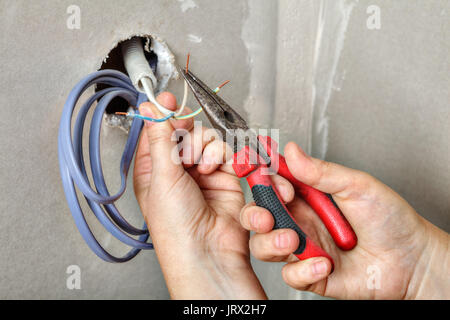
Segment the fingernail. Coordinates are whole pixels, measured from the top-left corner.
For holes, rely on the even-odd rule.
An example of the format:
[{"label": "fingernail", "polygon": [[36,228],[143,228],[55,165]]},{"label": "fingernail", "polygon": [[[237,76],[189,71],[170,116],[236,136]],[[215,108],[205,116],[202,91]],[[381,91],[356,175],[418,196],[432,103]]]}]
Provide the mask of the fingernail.
[{"label": "fingernail", "polygon": [[209,169],[211,167],[213,163],[212,159],[208,156],[205,156],[205,154],[202,158],[202,165],[205,169]]},{"label": "fingernail", "polygon": [[321,261],[317,262],[315,262],[312,266],[312,270],[313,274],[320,275],[325,273],[327,269],[327,264],[325,262]]},{"label": "fingernail", "polygon": [[258,230],[259,226],[259,219],[258,214],[254,213],[251,217],[251,224],[254,229],[254,230]]},{"label": "fingernail", "polygon": [[288,247],[289,241],[289,239],[286,233],[280,233],[282,234],[278,234],[276,238],[276,247],[281,249],[284,248]]}]

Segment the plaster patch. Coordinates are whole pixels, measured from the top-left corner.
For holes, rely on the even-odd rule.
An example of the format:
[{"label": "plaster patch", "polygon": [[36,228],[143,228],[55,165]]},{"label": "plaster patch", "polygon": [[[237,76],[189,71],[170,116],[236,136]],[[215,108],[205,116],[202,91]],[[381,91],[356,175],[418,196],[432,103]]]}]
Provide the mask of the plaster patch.
[{"label": "plaster patch", "polygon": [[[133,119],[128,117],[121,116],[114,114],[109,114],[105,113],[103,118],[107,126],[110,127],[118,128],[122,130],[126,133],[128,134],[132,124]],[[135,110],[131,107],[126,111],[128,112],[132,112]]]},{"label": "plaster patch", "polygon": [[188,34],[188,40],[191,42],[196,43],[200,43],[202,42],[202,38],[196,35],[192,34]]},{"label": "plaster patch", "polygon": [[192,0],[178,0],[181,4],[181,8],[182,12],[185,12],[190,9],[196,8],[199,6]]},{"label": "plaster patch", "polygon": [[152,36],[153,42],[152,40],[150,48],[158,57],[158,65],[156,75],[158,82],[156,90],[156,94],[163,91],[167,88],[168,84],[171,79],[179,79],[179,74],[177,70],[176,65],[175,57],[168,47],[166,42],[156,36]]},{"label": "plaster patch", "polygon": [[327,114],[327,110],[333,89],[340,91],[341,85],[345,77],[345,72],[342,76],[336,74],[342,50],[344,46],[346,33],[351,14],[353,9],[360,0],[321,0],[314,52],[313,73],[312,101],[313,107],[313,126],[311,140],[312,152],[314,156],[322,159],[325,158],[328,146],[328,132],[329,120]]}]

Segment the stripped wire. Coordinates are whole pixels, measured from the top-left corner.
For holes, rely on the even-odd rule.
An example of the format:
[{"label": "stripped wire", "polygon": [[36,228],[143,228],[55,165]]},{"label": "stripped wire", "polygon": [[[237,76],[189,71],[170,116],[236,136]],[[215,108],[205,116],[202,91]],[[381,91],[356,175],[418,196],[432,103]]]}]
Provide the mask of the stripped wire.
[{"label": "stripped wire", "polygon": [[[202,108],[201,107],[194,112],[186,116],[179,116],[175,117],[175,119],[180,120],[187,119],[195,116],[201,113],[202,112]],[[226,81],[217,87],[212,91],[217,94],[220,90],[220,89],[230,82],[230,80],[228,80]],[[187,88],[187,81],[185,81],[185,85]],[[189,69],[186,69],[186,73],[187,71]]]},{"label": "stripped wire", "polygon": [[217,87],[213,90],[215,94],[216,93],[217,94],[220,90],[220,89],[230,82],[230,80],[228,80],[226,81]]},{"label": "stripped wire", "polygon": [[[159,119],[148,117],[146,117],[136,113],[116,112],[115,115],[124,115],[128,117],[134,118],[138,118],[154,122],[162,122],[166,121],[171,118],[178,120],[182,120],[191,118],[196,116],[202,112],[202,107],[199,108],[195,111],[187,115],[181,115],[185,108],[187,100],[189,90],[187,81],[185,79],[184,84],[184,94],[181,106],[176,113],[172,112],[170,113],[164,112],[167,116]],[[231,81],[227,80],[213,90],[217,94],[221,89],[223,87]],[[187,56],[186,67],[186,73],[188,72],[190,57],[189,52]],[[152,102],[158,107],[160,105],[156,103],[155,104],[156,100],[153,96],[148,98]]]},{"label": "stripped wire", "polygon": [[186,73],[188,73],[189,63],[190,57],[190,53],[187,54],[186,69],[185,67]]}]

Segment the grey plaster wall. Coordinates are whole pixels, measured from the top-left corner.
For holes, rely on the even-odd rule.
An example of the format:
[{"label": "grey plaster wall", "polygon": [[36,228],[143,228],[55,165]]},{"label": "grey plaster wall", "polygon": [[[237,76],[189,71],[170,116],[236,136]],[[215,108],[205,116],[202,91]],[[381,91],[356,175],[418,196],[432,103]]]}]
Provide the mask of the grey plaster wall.
[{"label": "grey plaster wall", "polygon": [[[105,1],[16,1],[0,0],[0,55],[2,59],[0,85],[1,124],[0,241],[0,298],[123,298],[166,299],[168,295],[154,252],[144,252],[131,262],[119,265],[105,263],[92,254],[78,233],[66,204],[59,177],[57,157],[57,128],[65,97],[77,81],[100,66],[103,58],[117,42],[134,34],[149,33],[163,38],[182,64],[187,52],[191,52],[191,67],[212,84],[231,78],[232,84],[220,93],[256,126],[279,128],[281,144],[293,139],[317,156],[370,172],[399,192],[425,217],[446,230],[450,230],[449,99],[450,3],[445,0],[389,0],[215,1],[202,0],[144,1]],[[118,186],[117,174],[120,152],[126,137],[121,130],[105,128],[102,134],[104,164],[108,183],[114,188]],[[271,298],[313,298],[291,290],[281,282],[280,265],[255,262],[255,268]],[[128,218],[137,225],[141,217],[129,183],[129,193],[117,204]],[[74,264],[80,266],[82,273],[82,290],[68,290],[66,268]],[[366,28],[367,7],[374,4],[381,8],[381,30],[370,30]],[[81,8],[81,30],[71,30],[66,27],[67,7],[74,4]],[[89,217],[100,240],[119,255],[125,249],[107,234]],[[180,81],[169,86],[176,94],[181,94]]]}]

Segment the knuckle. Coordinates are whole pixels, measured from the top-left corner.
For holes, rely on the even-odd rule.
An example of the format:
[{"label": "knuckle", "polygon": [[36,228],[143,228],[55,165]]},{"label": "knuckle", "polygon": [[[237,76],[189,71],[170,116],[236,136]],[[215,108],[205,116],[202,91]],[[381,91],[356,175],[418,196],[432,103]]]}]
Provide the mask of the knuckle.
[{"label": "knuckle", "polygon": [[158,144],[171,142],[171,137],[164,131],[166,130],[155,130],[149,134],[149,139],[148,139],[150,146]]},{"label": "knuckle", "polygon": [[296,263],[290,263],[284,266],[282,270],[282,275],[283,279],[287,284],[296,289],[300,290],[304,289],[306,285],[303,279],[304,271],[303,273],[301,269],[299,266],[298,262]]},{"label": "knuckle", "polygon": [[317,183],[318,182],[325,176],[330,172],[332,165],[331,163],[323,160],[320,160],[319,165],[319,171]]},{"label": "knuckle", "polygon": [[282,277],[284,281],[288,284],[292,284],[294,278],[292,273],[293,273],[292,267],[291,264],[286,264],[282,269]]},{"label": "knuckle", "polygon": [[255,235],[254,235],[250,237],[249,244],[250,251],[255,258],[259,259],[261,258],[260,253],[261,251],[259,250],[260,246],[260,242],[257,236]]},{"label": "knuckle", "polygon": [[250,227],[249,220],[249,214],[250,216],[249,209],[251,208],[246,208],[244,207],[241,212],[240,217],[240,219],[241,225],[247,229],[251,228]]},{"label": "knuckle", "polygon": [[377,180],[371,175],[365,172],[361,171],[358,171],[351,177],[346,198],[356,198],[360,197],[368,192]]}]

